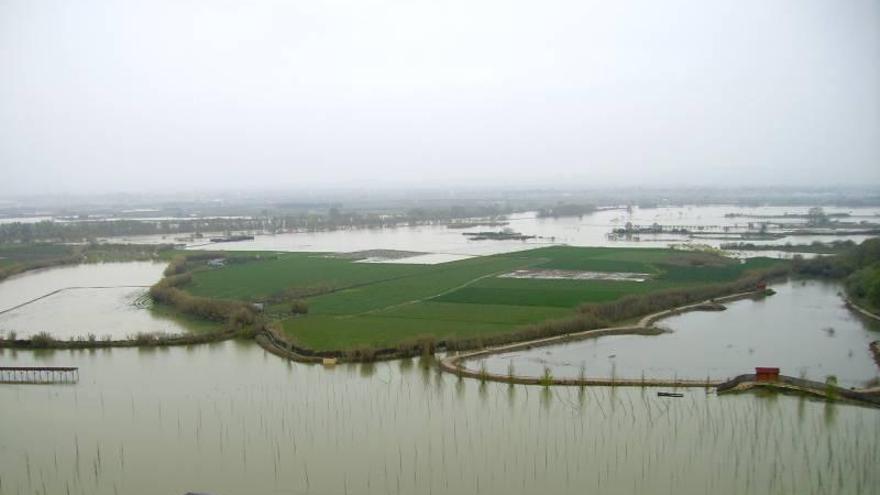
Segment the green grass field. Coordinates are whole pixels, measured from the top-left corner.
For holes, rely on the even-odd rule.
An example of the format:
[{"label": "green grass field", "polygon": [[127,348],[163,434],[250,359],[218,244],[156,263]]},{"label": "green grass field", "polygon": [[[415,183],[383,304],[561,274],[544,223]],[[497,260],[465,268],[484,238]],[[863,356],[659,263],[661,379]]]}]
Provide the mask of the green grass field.
[{"label": "green grass field", "polygon": [[[764,268],[781,261],[757,257],[744,263],[710,254],[661,249],[550,247],[521,252],[476,258],[437,265],[416,265],[359,263],[315,253],[290,253],[267,255],[265,259],[213,269],[197,269],[186,289],[195,295],[251,301],[263,301],[288,289],[322,288],[322,294],[308,298],[309,315],[293,317],[284,315],[286,305],[282,303],[271,306],[270,314],[281,317],[284,330],[299,345],[317,350],[344,350],[365,346],[386,347],[426,334],[440,339],[451,337],[471,337],[507,332],[527,324],[570,315],[578,305],[589,302],[606,302],[628,295],[667,289],[733,281],[750,270]],[[575,280],[545,280],[498,278],[503,274],[523,268],[613,272],[622,271],[652,274],[646,282]]]}]

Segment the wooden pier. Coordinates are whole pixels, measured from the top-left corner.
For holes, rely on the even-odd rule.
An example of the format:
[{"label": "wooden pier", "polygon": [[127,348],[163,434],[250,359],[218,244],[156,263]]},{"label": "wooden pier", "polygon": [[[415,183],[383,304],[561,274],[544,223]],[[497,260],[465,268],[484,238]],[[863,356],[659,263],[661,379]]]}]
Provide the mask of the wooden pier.
[{"label": "wooden pier", "polygon": [[72,384],[77,382],[79,378],[77,367],[0,367],[0,384]]}]

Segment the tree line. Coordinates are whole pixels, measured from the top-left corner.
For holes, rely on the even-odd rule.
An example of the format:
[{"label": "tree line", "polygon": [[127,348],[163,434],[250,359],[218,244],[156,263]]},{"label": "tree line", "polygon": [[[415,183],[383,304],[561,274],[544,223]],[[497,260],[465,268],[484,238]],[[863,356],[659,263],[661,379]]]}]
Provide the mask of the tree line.
[{"label": "tree line", "polygon": [[851,247],[845,251],[834,256],[818,257],[808,260],[800,258],[794,258],[794,272],[809,276],[842,280],[850,297],[857,303],[875,311],[880,310],[880,238],[873,238]]},{"label": "tree line", "polygon": [[48,220],[34,223],[13,222],[0,225],[0,244],[42,242],[80,242],[102,238],[129,236],[197,234],[236,231],[248,231],[274,233],[300,231],[336,230],[346,228],[381,228],[405,225],[420,225],[440,223],[462,218],[483,217],[497,218],[510,210],[494,206],[454,206],[439,208],[414,208],[403,211],[375,212],[344,211],[336,206],[324,212],[278,215],[266,215],[242,218],[208,218],[149,220],[125,219],[103,220],[89,220],[66,222]]}]

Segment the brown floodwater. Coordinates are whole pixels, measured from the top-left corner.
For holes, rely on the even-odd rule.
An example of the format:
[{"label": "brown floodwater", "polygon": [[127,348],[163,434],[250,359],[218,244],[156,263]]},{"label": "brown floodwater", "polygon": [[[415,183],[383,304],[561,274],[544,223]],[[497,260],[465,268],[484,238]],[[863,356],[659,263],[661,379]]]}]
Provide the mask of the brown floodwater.
[{"label": "brown floodwater", "polygon": [[166,263],[150,262],[88,264],[52,268],[23,273],[0,282],[0,336],[15,332],[19,339],[44,331],[59,339],[85,338],[91,333],[99,340],[104,338],[121,339],[143,332],[184,333],[197,330],[205,326],[184,320],[163,315],[150,309],[151,303],[147,295],[147,287],[160,279]]},{"label": "brown floodwater", "polygon": [[[247,340],[173,348],[33,351],[0,350],[0,366],[79,366],[81,380],[75,385],[0,385],[0,494],[182,494],[190,490],[217,495],[279,493],[346,494],[498,494],[667,493],[671,494],[810,493],[870,493],[880,486],[880,414],[874,409],[777,394],[716,395],[709,389],[685,389],[683,398],[661,398],[653,388],[554,387],[516,386],[462,379],[438,372],[431,362],[418,359],[328,368],[284,361]],[[835,372],[843,382],[871,378],[877,371],[866,364],[866,344],[876,329],[843,309],[835,285],[816,283],[777,286],[779,294],[760,302],[741,301],[720,313],[692,313],[663,321],[676,332],[658,337],[636,337],[614,352],[619,375],[669,368],[666,359],[683,375],[727,374],[759,364],[778,364],[813,377]],[[62,300],[47,298],[3,315],[22,329],[106,328],[128,334],[149,311],[138,302],[142,288],[62,290]],[[159,278],[163,265],[118,264],[53,269],[0,282],[0,310],[71,285],[149,285]],[[557,363],[560,375],[592,351],[599,371],[608,370],[608,353],[595,341],[573,358],[543,354],[540,359]],[[505,371],[509,359],[498,360]]]},{"label": "brown floodwater", "polygon": [[251,342],[230,341],[216,344],[160,349],[118,349],[94,351],[1,352],[3,365],[75,365],[81,369],[77,385],[0,385],[3,418],[0,425],[0,494],[182,494],[191,490],[215,494],[312,493],[560,494],[609,493],[741,494],[745,493],[866,493],[880,485],[880,414],[874,409],[813,401],[802,397],[748,394],[719,397],[703,389],[687,389],[682,399],[661,398],[650,388],[547,388],[478,382],[440,373],[429,363],[418,359],[330,368],[288,362],[266,352]]}]

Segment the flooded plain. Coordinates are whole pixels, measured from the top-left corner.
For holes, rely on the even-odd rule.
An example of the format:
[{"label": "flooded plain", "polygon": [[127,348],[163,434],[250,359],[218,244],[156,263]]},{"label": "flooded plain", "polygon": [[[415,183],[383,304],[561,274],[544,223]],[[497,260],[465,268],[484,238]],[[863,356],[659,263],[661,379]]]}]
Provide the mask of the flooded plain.
[{"label": "flooded plain", "polygon": [[702,389],[687,389],[683,399],[657,398],[656,389],[509,386],[463,379],[439,372],[426,361],[410,360],[330,368],[286,362],[248,342],[232,341],[185,348],[31,352],[5,350],[0,358],[7,365],[79,365],[81,381],[75,385],[0,385],[0,399],[4,412],[0,428],[0,494],[182,494],[191,490],[219,495],[248,493],[383,494],[637,493],[718,494],[759,493],[867,493],[880,484],[880,417],[874,409],[818,402],[800,397],[749,394],[718,397]]},{"label": "flooded plain", "polygon": [[147,295],[148,287],[160,279],[167,263],[151,262],[129,262],[125,263],[107,263],[57,267],[23,273],[0,282],[0,336],[14,331],[19,339],[44,331],[58,339],[85,337],[92,333],[98,341],[105,338],[120,339],[135,335],[140,332],[183,333],[196,330],[205,326],[166,316],[150,310],[151,303]]},{"label": "flooded plain", "polygon": [[[762,493],[865,493],[880,485],[880,414],[873,409],[776,394],[715,395],[711,390],[685,389],[683,398],[658,398],[653,388],[545,387],[483,383],[440,373],[431,361],[420,359],[330,367],[293,363],[267,353],[251,341],[228,342],[171,348],[27,351],[0,350],[1,366],[79,366],[80,382],[74,385],[0,385],[0,494],[182,494],[190,490],[218,495],[247,493],[382,494],[638,493],[717,494]],[[780,365],[785,373],[820,379],[835,373],[843,385],[858,384],[878,374],[866,347],[880,329],[843,309],[835,284],[793,282],[776,286],[778,294],[765,300],[732,302],[726,312],[684,314],[660,322],[676,332],[654,337],[614,337],[493,358],[487,364],[504,374],[512,358],[518,375],[552,365],[554,376],[576,375],[583,361],[591,373],[639,377],[642,371],[698,377],[736,375],[759,365]],[[124,263],[54,268],[13,277],[0,284],[0,332],[7,324],[20,334],[45,330],[63,337],[79,332],[125,336],[138,331],[187,331],[186,325],[151,313],[143,304],[146,287],[160,278],[163,263]],[[528,215],[511,219],[511,228],[546,238],[523,241],[469,241],[460,231],[442,226],[259,236],[253,241],[209,245],[211,249],[266,249],[320,251],[356,251],[362,249],[401,249],[456,257],[523,249],[545,244],[663,246],[667,240],[608,241],[608,227],[626,221],[626,211],[613,210],[571,219],[540,219]],[[640,223],[680,218],[712,225],[732,208],[717,207],[710,216],[706,208],[637,210]]]},{"label": "flooded plain", "polygon": [[586,377],[724,379],[751,372],[757,366],[779,366],[783,374],[824,382],[827,376],[835,375],[843,386],[861,386],[880,374],[869,349],[870,342],[880,339],[880,322],[866,319],[847,309],[838,293],[843,289],[839,284],[810,280],[773,285],[778,294],[758,300],[742,300],[726,304],[728,310],[717,312],[689,312],[661,320],[655,325],[672,331],[655,336],[627,335],[608,336],[496,355],[466,363],[468,368],[479,369],[483,366],[491,373],[506,374],[512,364],[516,375],[541,376],[546,366],[556,378],[577,378],[582,369]]},{"label": "flooded plain", "polygon": [[[733,232],[745,230],[748,224],[768,220],[790,224],[803,224],[804,218],[761,218],[770,215],[806,215],[808,207],[745,207],[720,205],[716,206],[695,206],[621,209],[605,209],[581,217],[541,218],[534,211],[509,215],[507,228],[535,238],[522,240],[474,240],[462,233],[499,229],[503,227],[476,227],[468,229],[451,229],[443,225],[403,226],[391,228],[345,229],[330,231],[271,234],[257,234],[253,240],[218,243],[210,243],[206,239],[182,241],[189,249],[309,252],[348,252],[375,249],[413,251],[445,256],[415,258],[411,262],[420,263],[448,262],[463,257],[503,253],[557,244],[580,246],[639,247],[665,247],[682,244],[698,244],[716,247],[737,239],[703,238],[690,239],[685,235],[663,234],[644,234],[628,239],[615,239],[608,236],[614,228],[623,228],[628,221],[645,227],[655,223],[688,227],[692,229],[729,229]],[[826,242],[847,239],[860,242],[870,236],[797,235],[762,241],[748,241],[757,244],[780,245],[787,244],[808,244],[815,241]],[[880,222],[880,208],[832,208],[825,208],[826,214],[847,213],[852,217],[839,219],[848,222]],[[175,242],[175,236],[137,236],[111,239],[115,242],[154,243]],[[771,256],[790,257],[789,252],[739,252],[737,256]],[[730,212],[743,216],[727,217]],[[405,258],[394,262],[407,262]]]}]

